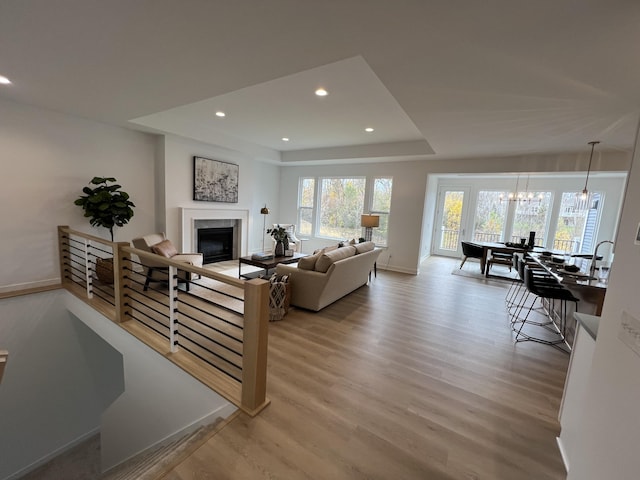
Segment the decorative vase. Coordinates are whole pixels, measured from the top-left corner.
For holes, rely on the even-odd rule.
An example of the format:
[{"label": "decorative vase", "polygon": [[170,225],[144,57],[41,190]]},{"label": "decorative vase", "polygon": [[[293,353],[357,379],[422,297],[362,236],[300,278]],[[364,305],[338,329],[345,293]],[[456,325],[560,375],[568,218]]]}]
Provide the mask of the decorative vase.
[{"label": "decorative vase", "polygon": [[288,249],[289,251],[289,243],[288,236],[285,236],[284,240],[283,238],[283,243],[284,247],[283,250],[285,253]]},{"label": "decorative vase", "polygon": [[98,278],[102,283],[109,284],[114,284],[114,273],[113,258],[104,258],[96,257],[96,274]]},{"label": "decorative vase", "polygon": [[275,256],[284,256],[284,250],[285,252],[284,244],[282,241],[278,241],[276,242],[275,251]]}]

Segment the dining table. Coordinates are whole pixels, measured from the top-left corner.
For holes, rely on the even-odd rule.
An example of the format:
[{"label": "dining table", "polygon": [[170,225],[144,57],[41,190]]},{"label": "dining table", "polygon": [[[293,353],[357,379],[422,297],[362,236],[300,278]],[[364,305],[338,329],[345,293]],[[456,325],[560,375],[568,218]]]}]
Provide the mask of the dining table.
[{"label": "dining table", "polygon": [[540,247],[534,247],[532,249],[526,245],[517,245],[498,242],[485,242],[471,241],[470,244],[477,246],[484,250],[480,259],[480,269],[482,274],[488,274],[487,267],[487,260],[491,252],[506,253],[522,253],[538,249]]}]

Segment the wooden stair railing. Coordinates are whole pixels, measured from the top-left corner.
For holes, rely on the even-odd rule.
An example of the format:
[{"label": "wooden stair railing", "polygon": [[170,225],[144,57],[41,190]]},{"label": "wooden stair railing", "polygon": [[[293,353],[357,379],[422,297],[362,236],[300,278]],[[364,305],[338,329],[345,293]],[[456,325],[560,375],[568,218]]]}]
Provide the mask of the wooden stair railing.
[{"label": "wooden stair railing", "polygon": [[[224,276],[205,269],[178,262],[131,247],[125,243],[114,243],[64,227],[59,227],[60,264],[63,287],[96,309],[169,360],[189,373],[253,417],[269,404],[266,394],[269,283],[261,278],[247,281]],[[218,360],[208,361],[179,342],[183,340],[192,341],[179,332],[187,326],[179,323],[179,308],[184,294],[186,310],[194,311],[198,322],[220,319],[215,313],[216,305],[192,309],[188,302],[196,295],[192,292],[181,292],[178,288],[178,271],[231,286],[242,291],[243,311],[233,314],[241,321],[236,329],[239,333],[235,350],[229,350],[228,345],[222,345],[227,350],[221,355],[212,354],[225,363],[228,355],[240,359],[230,366],[231,371],[219,367]],[[151,298],[148,305],[144,304],[146,298],[153,297],[152,292],[141,291],[140,277],[144,278],[143,268],[146,260],[153,260],[154,264],[165,264],[168,271],[169,288],[164,287],[164,295],[172,291],[168,306]],[[103,256],[106,251],[113,251],[114,278],[113,285],[106,288],[98,282],[94,285],[94,268],[92,250]],[[140,308],[145,309],[163,322],[158,329],[150,328],[136,316],[141,315]],[[228,333],[212,327],[212,335],[217,335],[216,331],[229,338]],[[205,339],[205,343],[217,340],[211,336]],[[224,337],[223,343],[230,341]]]}]

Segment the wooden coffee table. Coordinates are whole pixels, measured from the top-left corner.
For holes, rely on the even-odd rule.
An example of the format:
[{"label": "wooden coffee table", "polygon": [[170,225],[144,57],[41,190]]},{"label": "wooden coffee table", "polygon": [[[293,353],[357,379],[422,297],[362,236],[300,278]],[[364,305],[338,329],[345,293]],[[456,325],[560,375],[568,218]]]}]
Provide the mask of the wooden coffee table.
[{"label": "wooden coffee table", "polygon": [[[253,259],[251,256],[239,257],[239,278],[245,278],[249,279],[254,278],[269,278],[269,271],[275,268],[279,264],[287,264],[296,263],[301,258],[308,256],[307,254],[297,253],[292,256],[279,256],[266,260],[261,260]],[[264,273],[260,272],[255,272],[243,275],[241,271],[242,264],[255,266],[264,269]]]}]

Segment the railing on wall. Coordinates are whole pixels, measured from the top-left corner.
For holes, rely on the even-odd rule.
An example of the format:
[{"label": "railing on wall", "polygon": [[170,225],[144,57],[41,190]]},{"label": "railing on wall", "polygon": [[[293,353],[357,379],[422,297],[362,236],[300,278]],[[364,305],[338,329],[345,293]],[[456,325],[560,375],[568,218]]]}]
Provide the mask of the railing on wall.
[{"label": "railing on wall", "polygon": [[[60,260],[63,286],[220,394],[251,415],[255,415],[269,403],[266,397],[266,371],[268,320],[268,283],[264,280],[239,280],[133,248],[125,243],[113,243],[63,227],[59,227]],[[113,264],[112,275],[108,272],[108,263]],[[152,261],[154,268],[150,270],[147,264]]]}]

